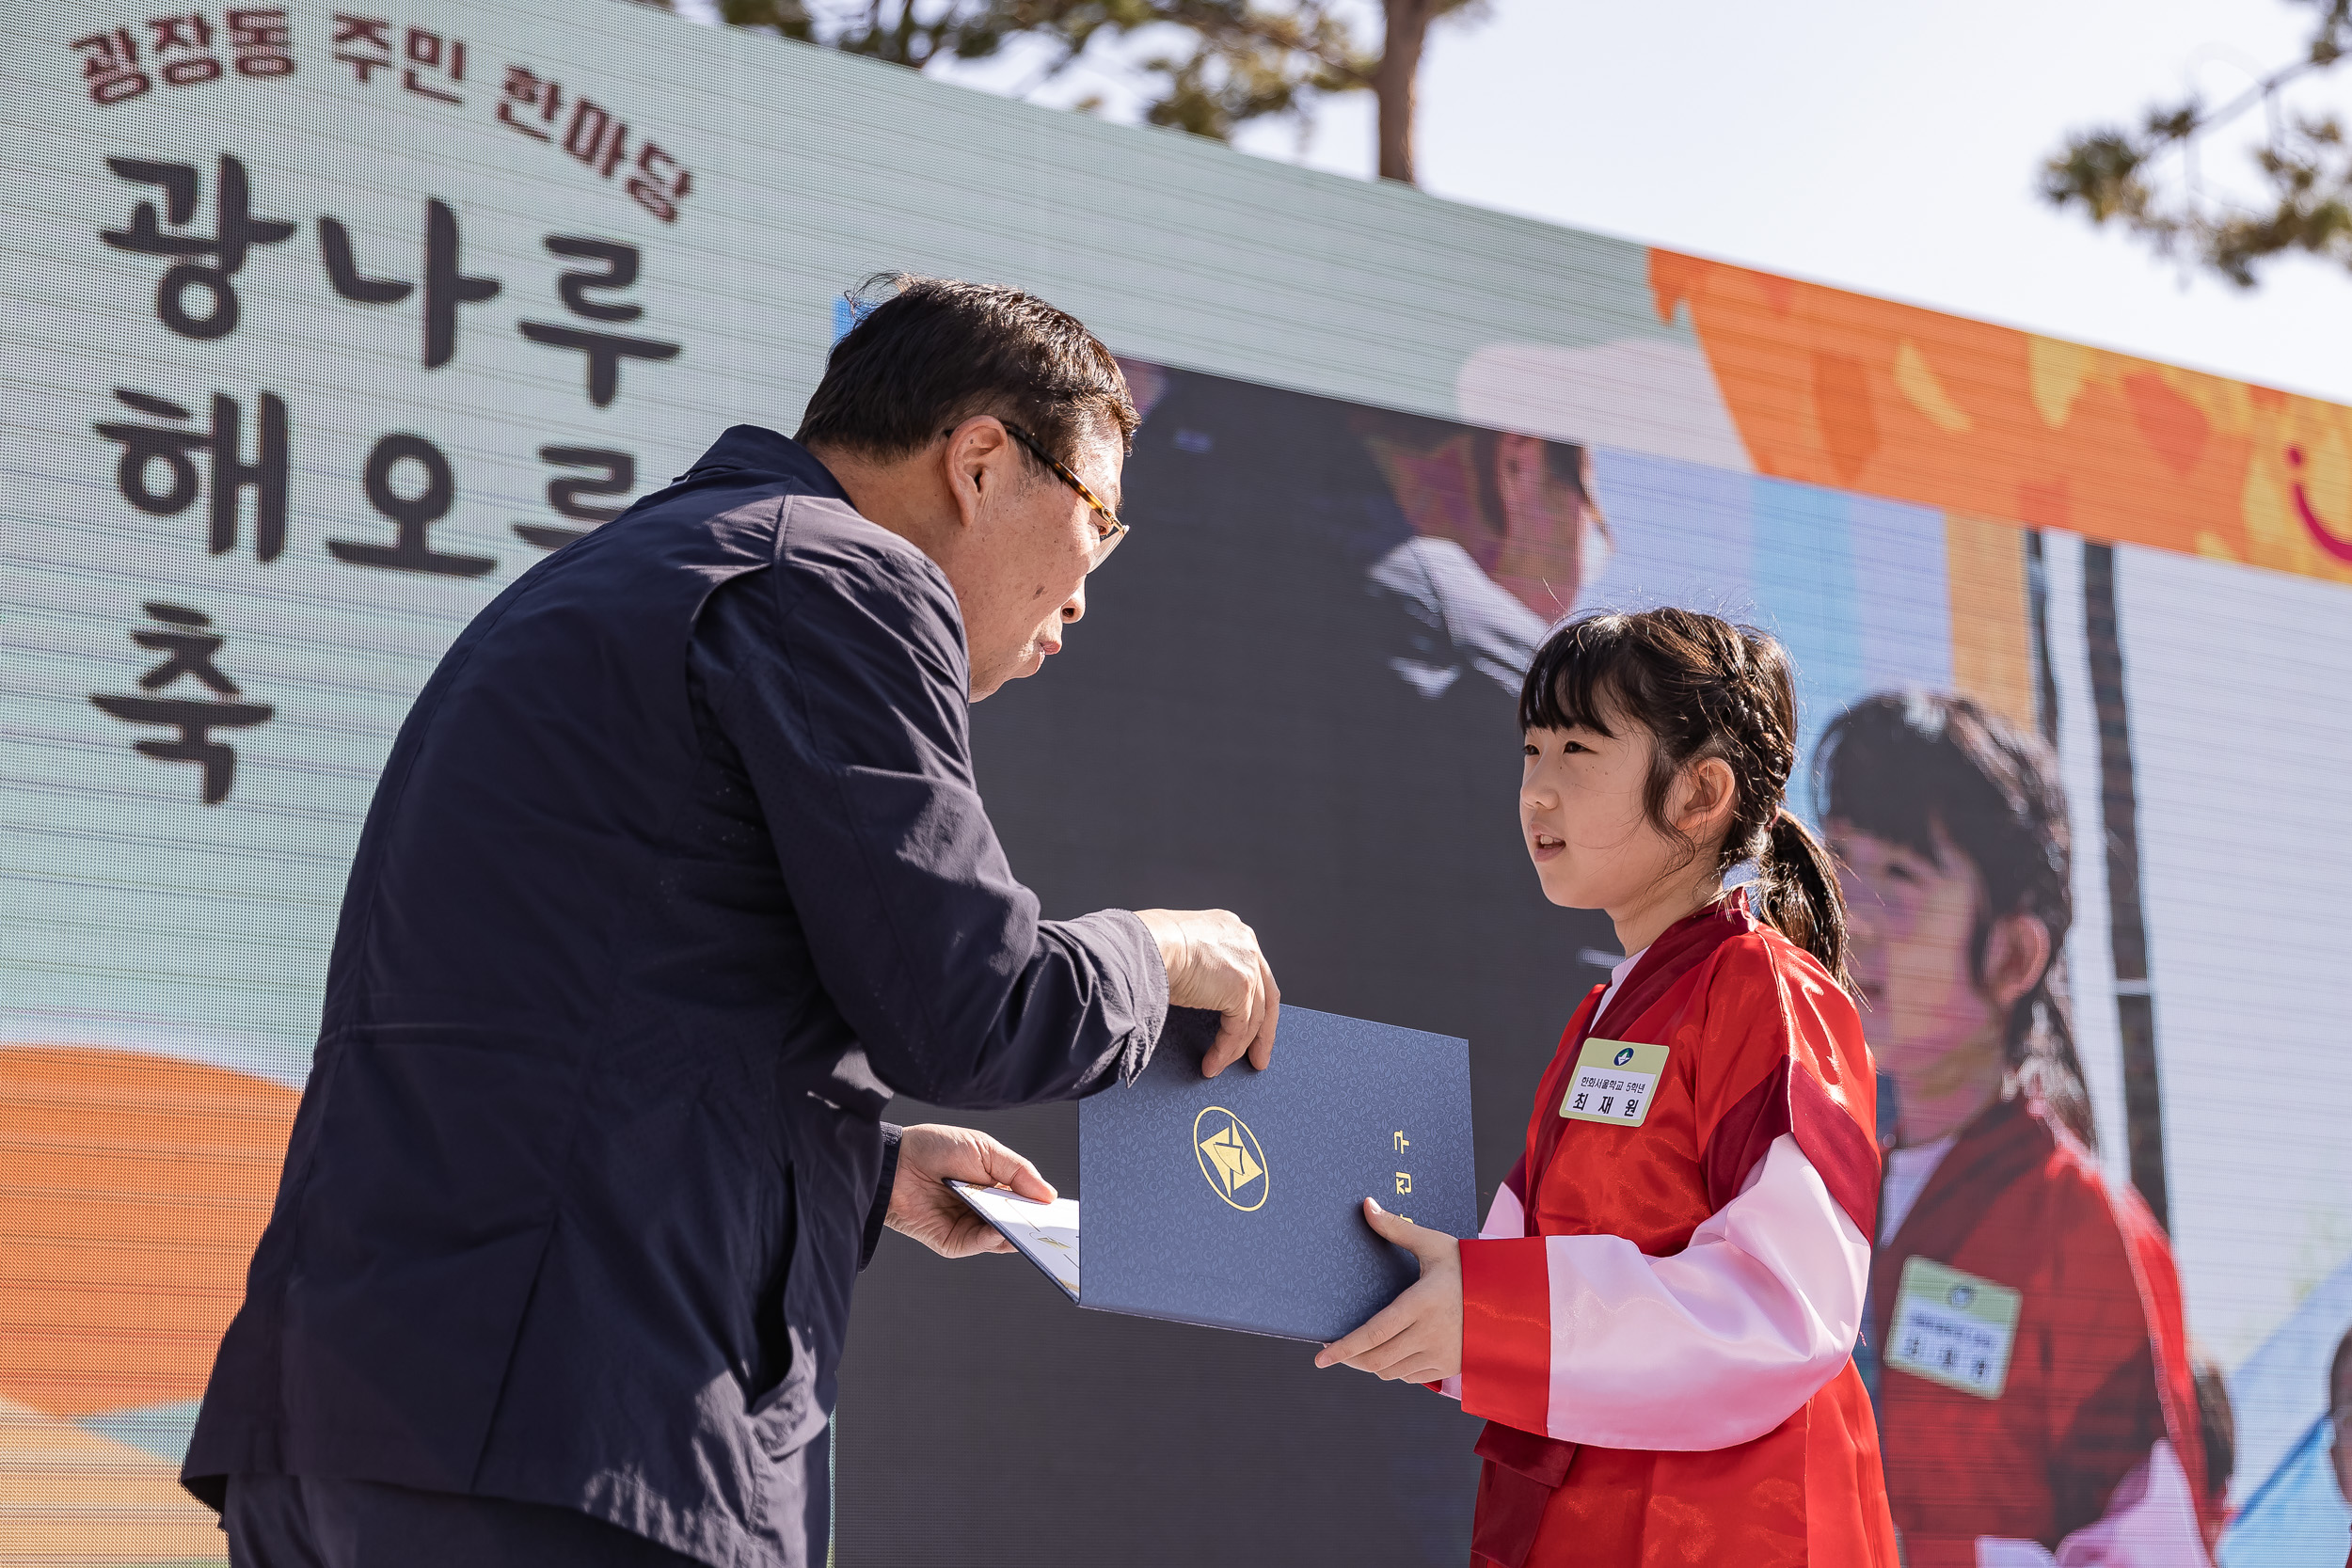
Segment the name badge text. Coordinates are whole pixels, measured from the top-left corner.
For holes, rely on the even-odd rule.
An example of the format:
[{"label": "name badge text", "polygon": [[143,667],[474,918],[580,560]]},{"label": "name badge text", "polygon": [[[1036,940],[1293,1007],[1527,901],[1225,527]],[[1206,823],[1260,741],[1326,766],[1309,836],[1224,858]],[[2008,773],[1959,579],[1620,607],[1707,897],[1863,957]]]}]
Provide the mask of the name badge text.
[{"label": "name badge text", "polygon": [[1640,1127],[1645,1120],[1670,1050],[1666,1046],[1594,1038],[1583,1043],[1558,1112],[1565,1118],[1629,1127]]},{"label": "name badge text", "polygon": [[1890,1324],[1884,1356],[1885,1366],[1988,1401],[1999,1398],[2004,1388],[2022,1307],[2022,1292],[1915,1255],[1905,1261]]}]

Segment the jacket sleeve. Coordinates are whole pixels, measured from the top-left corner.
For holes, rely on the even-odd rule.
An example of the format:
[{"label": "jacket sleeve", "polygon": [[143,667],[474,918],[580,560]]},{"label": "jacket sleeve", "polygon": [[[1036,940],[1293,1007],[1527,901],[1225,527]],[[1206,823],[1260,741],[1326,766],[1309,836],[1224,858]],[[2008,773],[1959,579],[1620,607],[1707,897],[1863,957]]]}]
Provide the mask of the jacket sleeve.
[{"label": "jacket sleeve", "polygon": [[1466,1412],[1566,1441],[1633,1449],[1706,1451],[1753,1440],[1784,1422],[1845,1365],[1860,1325],[1869,1245],[1790,1135],[1783,1133],[1750,1175],[1746,1188],[1698,1227],[1684,1250],[1670,1258],[1648,1258],[1623,1238],[1603,1235],[1484,1237],[1460,1243],[1465,1311],[1460,1396]]},{"label": "jacket sleeve", "polygon": [[873,1075],[891,1090],[944,1106],[986,1107],[1066,1099],[1141,1072],[1165,1021],[1168,985],[1155,942],[1134,913],[1108,910],[1068,922],[1041,921],[1037,898],[1012,876],[975,785],[968,752],[968,676],[959,611],[944,574],[909,551],[880,546],[759,573],[720,595],[696,633],[697,652],[715,677],[711,706],[749,775],[821,983],[858,1039]]},{"label": "jacket sleeve", "polygon": [[881,1164],[875,1190],[862,1234],[859,1266],[860,1271],[869,1263],[885,1224],[898,1169],[904,1128],[884,1121],[881,1126],[882,1145]]}]

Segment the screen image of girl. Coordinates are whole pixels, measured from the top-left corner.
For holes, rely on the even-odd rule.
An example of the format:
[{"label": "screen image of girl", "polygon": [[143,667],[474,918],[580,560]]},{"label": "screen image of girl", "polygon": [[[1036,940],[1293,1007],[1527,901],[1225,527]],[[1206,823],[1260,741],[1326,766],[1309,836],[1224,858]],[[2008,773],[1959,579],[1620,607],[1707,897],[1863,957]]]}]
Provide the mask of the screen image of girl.
[{"label": "screen image of girl", "polygon": [[[1570,622],[1543,643],[1521,688],[1523,838],[1546,896],[1556,905],[1606,911],[1629,957],[1578,1007],[1535,1095],[1521,1159],[1497,1193],[1479,1239],[1457,1242],[1365,1204],[1373,1228],[1420,1259],[1421,1279],[1315,1360],[1437,1386],[1486,1419],[1472,1543],[1474,1560],[1505,1568],[1897,1563],[1869,1398],[1851,1356],[1862,1321],[1880,1178],[1873,1069],[1846,977],[1844,909],[1829,856],[1782,803],[1798,734],[1789,658],[1770,635],[1690,610],[1667,609]],[[1746,862],[1755,880],[1726,890],[1725,875]]]},{"label": "screen image of girl", "polygon": [[[1910,1568],[2017,1568],[2094,1562],[2108,1568],[2191,1568],[2206,1562],[2222,1524],[2224,1443],[2209,1442],[2200,1399],[2227,1401],[2215,1379],[2199,1388],[2174,1259],[2163,1229],[2132,1186],[2102,1173],[2084,1072],[2074,1042],[2061,959],[2073,918],[2069,816],[2055,757],[2044,745],[1966,696],[1910,690],[1867,697],[1829,723],[1819,752],[1824,827],[1841,867],[1851,918],[1851,963],[1876,1062],[1896,1085],[1867,1335],[1881,1353],[1877,1402],[1890,1498]],[[1979,1326],[1950,1322],[1948,1297],[1967,1291]],[[1956,1331],[1975,1335],[1978,1348],[1946,1363]]]}]

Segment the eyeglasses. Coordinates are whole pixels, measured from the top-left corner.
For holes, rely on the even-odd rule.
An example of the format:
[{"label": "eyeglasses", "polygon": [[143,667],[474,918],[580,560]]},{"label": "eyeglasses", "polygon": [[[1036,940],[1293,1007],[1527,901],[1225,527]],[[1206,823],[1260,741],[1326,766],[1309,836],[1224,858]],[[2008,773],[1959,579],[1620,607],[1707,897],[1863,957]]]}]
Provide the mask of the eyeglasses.
[{"label": "eyeglasses", "polygon": [[1032,436],[1022,428],[1008,422],[1004,428],[1050,468],[1093,510],[1098,538],[1089,559],[1089,571],[1099,568],[1128,533],[1128,528],[1067,465],[1055,457]]}]

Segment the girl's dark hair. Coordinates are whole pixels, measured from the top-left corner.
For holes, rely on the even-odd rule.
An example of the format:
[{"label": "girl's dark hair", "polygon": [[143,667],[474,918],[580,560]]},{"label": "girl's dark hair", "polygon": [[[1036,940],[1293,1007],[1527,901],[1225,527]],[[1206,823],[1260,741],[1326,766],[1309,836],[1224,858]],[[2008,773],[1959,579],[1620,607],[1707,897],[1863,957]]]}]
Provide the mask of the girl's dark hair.
[{"label": "girl's dark hair", "polygon": [[[1596,614],[1559,626],[1538,650],[1522,685],[1518,712],[1522,730],[1584,727],[1611,736],[1610,718],[1639,724],[1655,739],[1644,802],[1650,821],[1662,832],[1681,837],[1662,816],[1668,791],[1685,766],[1712,757],[1727,763],[1738,788],[1733,820],[1715,854],[1719,873],[1751,861],[1758,872],[1750,893],[1756,915],[1816,957],[1839,985],[1851,991],[1846,918],[1834,863],[1821,845],[1784,805],[1786,787],[1796,759],[1796,706],[1790,659],[1777,640],[1758,629],[1683,609],[1664,608],[1633,614]],[[1703,847],[1684,840],[1692,856]]]},{"label": "girl's dark hair", "polygon": [[1907,691],[1877,694],[1852,705],[1830,724],[1817,753],[1824,816],[1950,869],[1942,846],[1957,850],[1976,871],[1985,893],[1971,939],[1970,973],[1980,981],[1994,921],[2008,914],[2031,914],[2049,933],[2052,955],[2030,989],[2014,1003],[2005,1022],[2004,1053],[2013,1088],[2039,1100],[2087,1146],[2096,1147],[2093,1118],[2066,1002],[2061,958],[2072,919],[2070,830],[2066,801],[2054,757],[2044,743],[1965,695]]}]

